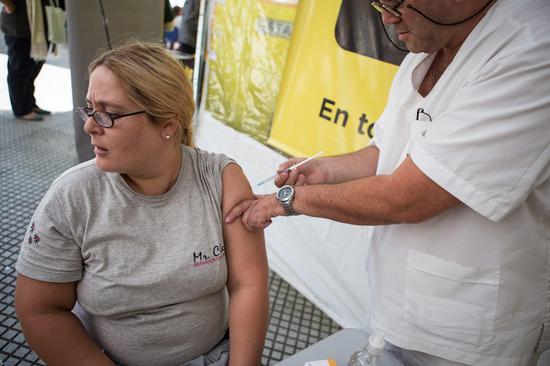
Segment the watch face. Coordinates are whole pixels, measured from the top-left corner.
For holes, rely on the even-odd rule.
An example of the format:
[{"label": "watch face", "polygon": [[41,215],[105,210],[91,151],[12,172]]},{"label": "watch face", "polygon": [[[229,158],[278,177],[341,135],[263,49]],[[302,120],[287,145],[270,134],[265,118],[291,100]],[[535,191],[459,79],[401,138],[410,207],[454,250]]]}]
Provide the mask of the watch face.
[{"label": "watch face", "polygon": [[283,186],[277,193],[277,198],[281,201],[286,201],[291,198],[294,190],[291,186]]}]

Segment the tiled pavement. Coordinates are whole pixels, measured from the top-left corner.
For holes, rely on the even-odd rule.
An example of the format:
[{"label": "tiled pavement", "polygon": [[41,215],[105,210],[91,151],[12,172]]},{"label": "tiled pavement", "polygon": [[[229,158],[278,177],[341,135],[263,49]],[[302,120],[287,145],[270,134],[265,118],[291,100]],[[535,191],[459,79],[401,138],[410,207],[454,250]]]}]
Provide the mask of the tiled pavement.
[{"label": "tiled pavement", "polygon": [[[51,183],[61,172],[77,163],[71,112],[59,113],[49,117],[43,122],[22,122],[14,119],[9,111],[1,111],[0,116],[0,365],[44,365],[26,344],[13,308],[15,277],[14,266],[26,227],[34,210]],[[262,365],[272,365],[304,348],[337,331],[340,327],[277,275],[271,271],[269,284],[270,302],[270,322],[262,360]]]}]

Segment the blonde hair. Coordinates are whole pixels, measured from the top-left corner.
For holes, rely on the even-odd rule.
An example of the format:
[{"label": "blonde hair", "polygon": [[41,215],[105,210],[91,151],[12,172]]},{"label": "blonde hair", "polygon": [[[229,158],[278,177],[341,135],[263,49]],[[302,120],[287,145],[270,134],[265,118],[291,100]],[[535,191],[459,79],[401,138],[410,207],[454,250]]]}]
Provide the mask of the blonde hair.
[{"label": "blonde hair", "polygon": [[186,146],[194,146],[192,126],[192,122],[195,106],[191,84],[186,75],[182,64],[171,56],[160,44],[135,41],[104,53],[91,62],[88,70],[90,75],[98,66],[105,66],[118,77],[121,84],[131,99],[145,110],[155,123],[161,123],[175,118],[178,122],[179,141]]}]

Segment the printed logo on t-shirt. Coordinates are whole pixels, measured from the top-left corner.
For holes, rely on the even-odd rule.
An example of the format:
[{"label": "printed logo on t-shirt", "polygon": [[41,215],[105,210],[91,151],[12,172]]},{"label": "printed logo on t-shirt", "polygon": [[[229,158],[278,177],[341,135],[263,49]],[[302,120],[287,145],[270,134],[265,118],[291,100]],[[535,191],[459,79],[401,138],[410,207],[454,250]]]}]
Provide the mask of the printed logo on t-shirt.
[{"label": "printed logo on t-shirt", "polygon": [[193,252],[193,267],[196,267],[208,264],[213,263],[221,259],[225,256],[225,251],[223,243],[221,244],[216,244],[211,247],[209,251],[205,252],[201,251]]},{"label": "printed logo on t-shirt", "polygon": [[28,245],[35,244],[33,245],[38,245],[40,241],[40,239],[39,235],[35,232],[36,228],[35,224],[33,221],[30,226],[29,233],[29,235],[27,239],[27,243]]}]

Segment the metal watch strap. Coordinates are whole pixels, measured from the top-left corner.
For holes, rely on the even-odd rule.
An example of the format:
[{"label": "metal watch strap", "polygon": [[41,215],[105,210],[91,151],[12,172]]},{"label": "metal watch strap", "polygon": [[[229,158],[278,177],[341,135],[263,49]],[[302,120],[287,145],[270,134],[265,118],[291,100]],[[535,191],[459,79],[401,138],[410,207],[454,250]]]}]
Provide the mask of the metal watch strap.
[{"label": "metal watch strap", "polygon": [[286,216],[295,216],[300,214],[294,210],[291,201],[287,201],[289,202],[281,202],[282,205],[285,212]]}]

